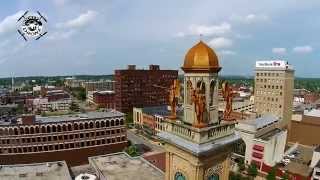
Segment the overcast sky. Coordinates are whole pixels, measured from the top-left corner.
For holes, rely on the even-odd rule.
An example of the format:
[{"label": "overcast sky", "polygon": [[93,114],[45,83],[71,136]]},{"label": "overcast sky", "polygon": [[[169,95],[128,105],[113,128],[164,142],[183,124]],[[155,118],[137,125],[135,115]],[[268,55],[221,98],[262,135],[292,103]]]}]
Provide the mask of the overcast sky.
[{"label": "overcast sky", "polygon": [[[112,74],[115,68],[125,68],[127,64],[135,64],[139,67],[146,67],[150,64],[159,64],[162,69],[179,69],[182,64],[186,51],[199,41],[199,34],[203,34],[202,40],[214,48],[219,57],[223,75],[253,75],[255,61],[269,59],[283,59],[294,65],[296,76],[311,77],[320,77],[320,61],[319,57],[320,41],[320,0],[261,0],[257,1],[249,0],[203,0],[199,1],[191,0],[46,0],[38,1],[26,0],[1,1],[0,10],[0,77],[15,76],[46,75],[103,74]],[[48,18],[47,28],[48,34],[39,40],[25,42],[17,32],[17,20],[25,10],[34,11],[39,11]]]}]

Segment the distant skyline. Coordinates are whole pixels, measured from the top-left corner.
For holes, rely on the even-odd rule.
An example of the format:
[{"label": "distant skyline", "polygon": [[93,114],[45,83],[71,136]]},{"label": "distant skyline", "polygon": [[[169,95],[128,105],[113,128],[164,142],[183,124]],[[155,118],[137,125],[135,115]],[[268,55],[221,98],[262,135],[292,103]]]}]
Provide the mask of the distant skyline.
[{"label": "distant skyline", "polygon": [[[243,0],[228,0],[224,1],[212,0],[194,1],[190,0],[162,1],[138,0],[134,1],[126,0],[90,0],[48,0],[44,1],[26,0],[2,1],[0,8],[0,77],[23,76],[46,76],[86,74],[90,75],[113,74],[114,69],[124,69],[129,64],[136,64],[138,68],[147,68],[149,64],[159,64],[162,69],[180,69],[186,53],[200,38],[212,47],[217,53],[222,70],[221,75],[233,75],[252,76],[254,72],[255,61],[261,60],[278,59],[288,60],[294,67],[296,77],[320,77],[320,60],[319,56],[320,42],[319,34],[320,26],[320,0],[301,1],[297,0],[263,0],[259,1]],[[32,41],[24,42],[17,32],[16,21],[25,10],[34,11],[39,11],[48,18],[47,29],[49,33],[38,41]]]}]

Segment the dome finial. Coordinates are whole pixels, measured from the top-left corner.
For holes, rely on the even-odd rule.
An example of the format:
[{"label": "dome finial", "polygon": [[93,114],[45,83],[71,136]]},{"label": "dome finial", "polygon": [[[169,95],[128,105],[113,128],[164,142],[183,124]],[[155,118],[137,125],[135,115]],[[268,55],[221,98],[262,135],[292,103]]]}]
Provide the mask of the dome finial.
[{"label": "dome finial", "polygon": [[203,34],[200,33],[199,36],[199,40],[202,41]]}]

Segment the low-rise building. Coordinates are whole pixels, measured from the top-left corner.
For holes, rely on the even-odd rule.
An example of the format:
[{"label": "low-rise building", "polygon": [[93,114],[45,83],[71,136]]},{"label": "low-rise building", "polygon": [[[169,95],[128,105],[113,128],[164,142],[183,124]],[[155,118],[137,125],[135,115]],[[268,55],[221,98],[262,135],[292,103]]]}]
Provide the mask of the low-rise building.
[{"label": "low-rise building", "polygon": [[57,161],[55,162],[49,162],[30,164],[25,164],[5,165],[1,165],[0,176],[0,180],[22,180],[20,179],[29,180],[57,180],[55,179],[64,180],[72,180],[71,176],[70,175],[68,167],[65,161]]},{"label": "low-rise building", "polygon": [[22,116],[16,123],[0,122],[0,160],[1,164],[9,164],[36,163],[50,161],[64,160],[71,166],[83,164],[87,162],[89,157],[108,153],[112,153],[122,151],[127,145],[127,138],[124,114],[117,111],[106,111],[102,112],[91,112],[68,115],[43,117],[41,116]]},{"label": "low-rise building", "polygon": [[36,99],[31,99],[27,100],[27,103],[26,103],[28,111],[31,112],[40,112],[59,111],[67,111],[71,108],[70,107],[72,101],[69,97],[69,99],[65,99],[54,101],[49,101],[48,98],[34,98]]},{"label": "low-rise building", "polygon": [[[154,135],[159,132],[164,131],[166,127],[163,123],[165,118],[170,115],[171,111],[168,108],[168,106],[150,106],[152,107],[137,108],[133,108],[133,122],[137,127],[141,128],[147,133],[150,135]],[[179,108],[178,109],[177,115],[180,116],[182,115],[182,110],[183,109]]]},{"label": "low-rise building", "polygon": [[[236,132],[239,134],[243,141],[243,144],[238,147],[246,151],[239,154],[244,156],[246,164],[250,164],[252,163],[256,164],[259,170],[263,170],[264,166],[273,167],[276,163],[280,162],[283,156],[285,148],[287,134],[287,130],[278,129],[279,123],[279,118],[275,116],[271,115],[264,115],[264,116],[257,118],[247,120],[239,121],[236,127]],[[245,148],[242,147],[245,146]]]},{"label": "low-rise building", "polygon": [[101,180],[117,180],[115,179],[128,180],[130,179],[135,180],[164,180],[164,173],[159,169],[144,159],[139,157],[131,157],[125,153],[117,153],[104,155],[99,156],[89,157],[89,164],[95,169],[97,177]]},{"label": "low-rise building", "polygon": [[116,108],[115,97],[115,92],[113,91],[90,91],[86,94],[88,94],[87,98],[87,102],[91,105],[95,105],[96,107],[103,108],[107,108],[114,109]]},{"label": "low-rise building", "polygon": [[99,81],[91,81],[83,82],[82,85],[86,90],[87,92],[90,91],[114,91],[115,83],[115,81],[111,80],[101,80]]},{"label": "low-rise building", "polygon": [[319,136],[320,128],[320,110],[316,109],[311,109],[309,110],[305,110],[301,112],[303,113],[296,113],[292,115],[291,128],[290,126],[289,135],[289,139],[288,141],[292,143],[296,143],[296,142],[303,145],[312,146],[316,146],[320,145],[320,140]]}]

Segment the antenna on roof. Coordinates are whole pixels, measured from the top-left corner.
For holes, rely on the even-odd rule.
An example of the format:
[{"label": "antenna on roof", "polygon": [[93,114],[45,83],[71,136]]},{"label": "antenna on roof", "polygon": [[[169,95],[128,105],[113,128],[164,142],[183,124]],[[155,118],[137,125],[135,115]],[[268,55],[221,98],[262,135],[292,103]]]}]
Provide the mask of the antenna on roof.
[{"label": "antenna on roof", "polygon": [[199,34],[199,40],[202,41],[203,34]]}]

